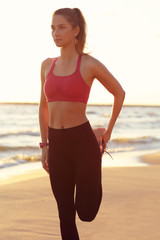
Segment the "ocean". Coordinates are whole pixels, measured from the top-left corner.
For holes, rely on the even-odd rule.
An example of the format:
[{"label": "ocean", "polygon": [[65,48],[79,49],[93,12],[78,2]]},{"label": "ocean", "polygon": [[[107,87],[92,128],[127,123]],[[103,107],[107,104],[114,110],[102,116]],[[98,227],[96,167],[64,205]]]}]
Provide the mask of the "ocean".
[{"label": "ocean", "polygon": [[[39,148],[40,137],[38,117],[38,112],[39,104],[5,104],[1,103],[0,106],[0,180],[4,178],[8,178],[13,175],[18,174],[22,174],[30,169],[41,168],[40,156],[41,152]],[[160,151],[160,107],[156,106],[124,106],[120,114],[113,131],[111,139],[108,144],[108,152],[113,156],[113,161],[108,154],[103,154],[102,167],[139,166],[147,165],[139,160],[139,156],[152,152]],[[106,105],[88,105],[87,108],[86,114],[93,128],[100,127],[107,127],[108,122],[111,112],[112,106]]]}]

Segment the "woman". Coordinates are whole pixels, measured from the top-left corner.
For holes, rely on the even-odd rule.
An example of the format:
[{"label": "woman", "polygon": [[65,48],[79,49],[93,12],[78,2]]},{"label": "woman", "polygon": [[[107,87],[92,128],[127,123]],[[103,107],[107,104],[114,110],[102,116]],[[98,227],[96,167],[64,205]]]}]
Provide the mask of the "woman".
[{"label": "woman", "polygon": [[[60,222],[61,235],[63,240],[78,240],[79,238],[75,221],[76,210],[81,221],[92,221],[95,217],[99,209],[102,197],[101,174],[101,157],[108,141],[110,140],[112,131],[123,104],[125,93],[121,86],[118,82],[101,62],[88,54],[83,52],[85,46],[86,36],[86,23],[81,11],[77,8],[72,9],[68,8],[63,8],[54,12],[51,26],[53,39],[57,47],[60,47],[60,56],[56,58],[48,58],[42,62],[41,69],[41,96],[39,110],[39,116],[40,130],[42,142],[40,146],[42,149],[42,157],[41,159],[43,167],[49,174],[52,190],[57,203]],[[107,129],[97,129],[93,131],[85,113],[90,90],[92,84],[95,77],[114,97],[114,101],[112,113]],[[75,185],[76,187],[75,200],[74,195]]]}]

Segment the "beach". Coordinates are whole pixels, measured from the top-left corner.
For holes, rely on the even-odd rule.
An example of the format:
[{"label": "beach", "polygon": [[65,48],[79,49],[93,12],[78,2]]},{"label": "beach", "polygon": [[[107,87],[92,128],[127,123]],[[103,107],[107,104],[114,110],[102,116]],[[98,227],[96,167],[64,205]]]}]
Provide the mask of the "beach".
[{"label": "beach", "polygon": [[[108,152],[113,156],[113,161],[108,154],[104,154],[102,161],[102,179],[103,193],[102,202],[98,213],[95,219],[91,222],[82,222],[76,214],[76,221],[80,240],[160,240],[160,234],[159,226],[160,218],[160,126],[160,107],[154,106],[124,106],[116,123],[111,139],[107,146]],[[0,104],[0,197],[0,240],[48,240],[50,239],[61,240],[57,205],[51,189],[48,175],[42,168],[40,160],[41,149],[39,149],[40,135],[38,121],[38,104]],[[106,128],[110,115],[112,106],[108,105],[88,105],[86,112],[87,117],[93,128],[102,127]]]},{"label": "beach", "polygon": [[[160,182],[160,152],[148,155],[141,158],[142,161],[147,161],[148,166],[134,167],[102,167],[102,174],[103,196],[100,209],[95,219],[91,222],[82,222],[76,214],[76,221],[79,234],[81,240],[140,240],[160,240],[160,234],[159,226],[160,218],[160,190],[159,186]],[[42,168],[33,171],[1,181],[0,190],[0,204],[1,208],[0,213],[1,219],[0,224],[1,240],[37,240],[47,240],[51,239],[60,240],[61,238],[60,234],[58,212],[56,202],[53,196],[50,185],[48,175]]]}]

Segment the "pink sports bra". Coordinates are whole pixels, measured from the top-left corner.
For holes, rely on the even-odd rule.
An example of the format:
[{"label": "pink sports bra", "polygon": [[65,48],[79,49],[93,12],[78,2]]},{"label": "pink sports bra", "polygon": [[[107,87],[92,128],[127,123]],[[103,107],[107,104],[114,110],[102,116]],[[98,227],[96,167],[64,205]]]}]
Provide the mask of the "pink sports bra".
[{"label": "pink sports bra", "polygon": [[45,84],[44,87],[44,91],[47,101],[47,102],[56,101],[63,101],[80,102],[87,103],[88,101],[90,91],[90,87],[86,84],[80,72],[80,67],[81,59],[82,55],[79,55],[75,72],[69,75],[65,76],[60,76],[54,75],[53,71],[55,64],[55,63],[58,58],[58,57],[54,60],[50,70],[46,78]]}]

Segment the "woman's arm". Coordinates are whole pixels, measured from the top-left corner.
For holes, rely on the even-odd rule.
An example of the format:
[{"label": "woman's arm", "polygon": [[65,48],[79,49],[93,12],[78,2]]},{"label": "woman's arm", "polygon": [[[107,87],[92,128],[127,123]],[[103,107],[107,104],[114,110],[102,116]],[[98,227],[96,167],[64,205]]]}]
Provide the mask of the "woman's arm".
[{"label": "woman's arm", "polygon": [[[49,117],[48,108],[45,95],[44,94],[43,88],[45,80],[45,61],[43,61],[41,65],[41,94],[39,108],[39,119],[40,133],[42,142],[47,142],[48,136],[48,127]],[[48,154],[48,147],[46,146],[45,145],[42,149],[42,155],[41,159],[43,168],[48,172],[48,158],[47,160]]]},{"label": "woman's arm", "polygon": [[121,110],[125,96],[125,92],[120,84],[115,78],[101,62],[94,58],[93,57],[93,62],[92,67],[93,77],[97,79],[114,97],[114,102],[113,104],[111,116],[109,121],[107,129],[105,130],[103,135],[104,147],[106,147],[106,144],[110,139],[113,128]]},{"label": "woman's arm", "polygon": [[43,88],[45,80],[44,70],[44,66],[45,62],[42,62],[41,67],[41,92],[39,108],[39,117],[40,133],[42,142],[47,142],[48,134],[48,125],[49,119],[48,108],[45,95],[44,94]]}]

